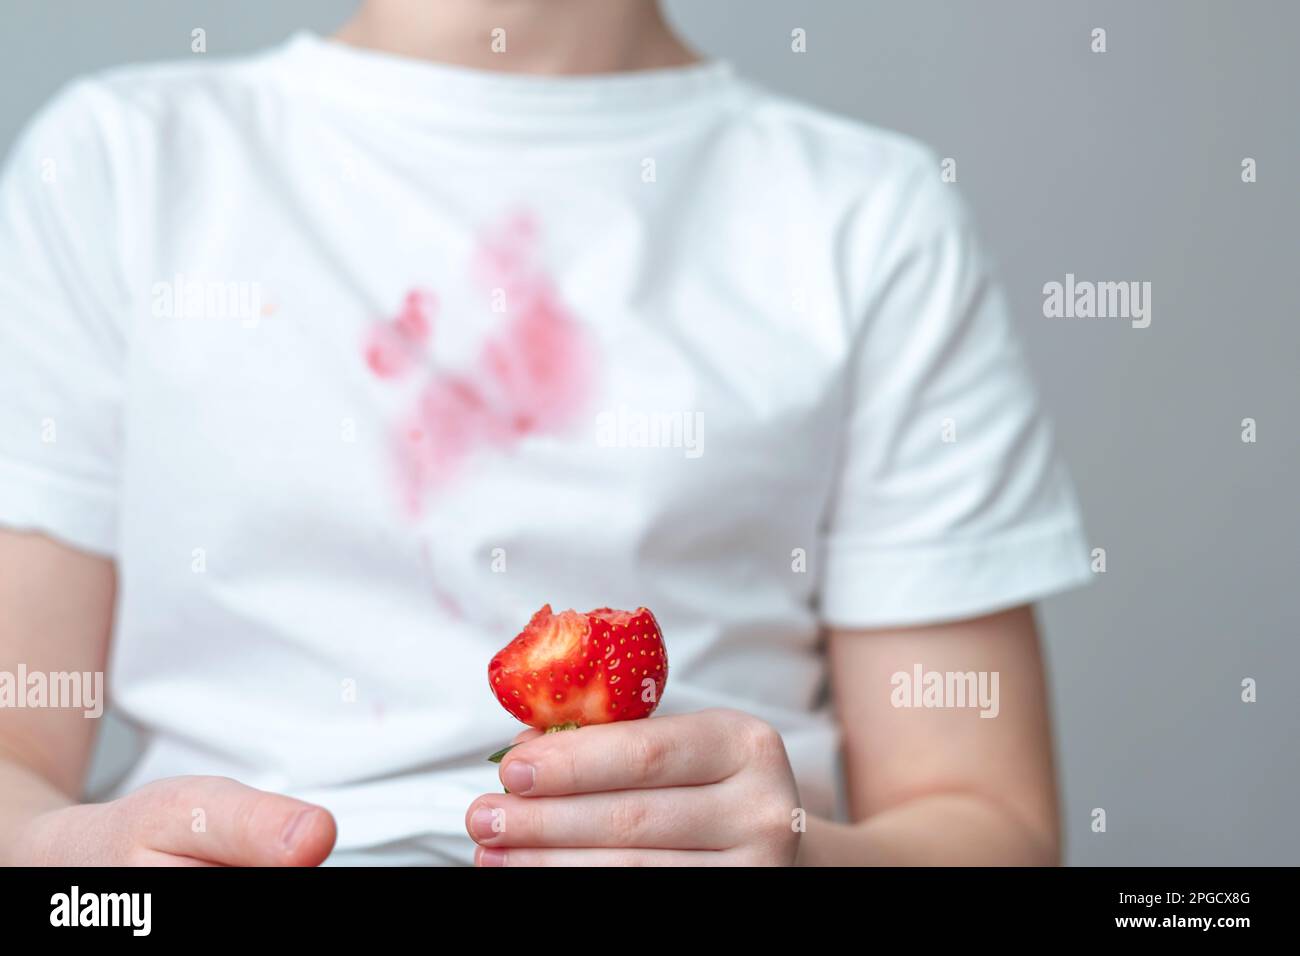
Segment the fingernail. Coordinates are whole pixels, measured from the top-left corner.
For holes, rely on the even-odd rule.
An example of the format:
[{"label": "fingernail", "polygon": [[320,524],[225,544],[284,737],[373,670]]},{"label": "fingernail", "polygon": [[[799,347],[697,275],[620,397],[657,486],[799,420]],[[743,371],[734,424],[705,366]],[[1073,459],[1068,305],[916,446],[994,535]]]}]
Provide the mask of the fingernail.
[{"label": "fingernail", "polygon": [[312,809],[306,809],[301,811],[290,819],[284,828],[281,835],[281,839],[283,846],[287,849],[292,849],[294,845],[294,841],[304,822],[315,811]]},{"label": "fingernail", "polygon": [[536,775],[535,768],[530,764],[518,760],[507,763],[502,773],[502,783],[510,793],[518,795],[526,794],[534,788]]},{"label": "fingernail", "polygon": [[486,848],[480,847],[478,851],[478,856],[477,865],[480,867],[501,867],[505,866],[507,854],[505,850],[494,848]]},{"label": "fingernail", "polygon": [[479,807],[471,816],[470,829],[473,836],[480,839],[490,839],[499,834],[495,825],[496,813],[494,809],[486,807]]}]

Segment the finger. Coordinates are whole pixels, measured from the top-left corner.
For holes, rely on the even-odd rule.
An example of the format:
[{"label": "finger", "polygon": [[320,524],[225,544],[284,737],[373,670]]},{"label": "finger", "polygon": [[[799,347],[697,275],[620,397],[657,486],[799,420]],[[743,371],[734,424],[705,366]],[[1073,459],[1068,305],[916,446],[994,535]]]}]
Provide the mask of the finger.
[{"label": "finger", "polygon": [[726,711],[706,711],[698,713],[589,726],[531,738],[510,751],[501,762],[499,775],[504,787],[516,795],[544,796],[630,789],[702,785],[722,781],[741,768],[743,749],[740,738],[748,724]]},{"label": "finger", "polygon": [[509,752],[520,744],[526,741],[542,735],[542,731],[529,727],[515,735],[510,744],[487,759],[498,764]]},{"label": "finger", "polygon": [[323,808],[289,797],[252,788],[225,777],[181,777],[155,782],[121,801],[142,846],[166,853],[235,866],[316,866],[327,857],[336,839],[336,826],[332,816]]},{"label": "finger", "polygon": [[493,848],[476,847],[475,865],[481,867],[667,867],[744,865],[740,858],[726,851],[686,851],[680,850],[583,848],[565,849]]},{"label": "finger", "polygon": [[484,796],[470,806],[466,818],[467,831],[480,845],[510,847],[562,847],[585,848],[612,847],[719,850],[737,846],[750,831],[746,808],[719,786],[602,793],[550,798],[522,798],[507,794]]}]

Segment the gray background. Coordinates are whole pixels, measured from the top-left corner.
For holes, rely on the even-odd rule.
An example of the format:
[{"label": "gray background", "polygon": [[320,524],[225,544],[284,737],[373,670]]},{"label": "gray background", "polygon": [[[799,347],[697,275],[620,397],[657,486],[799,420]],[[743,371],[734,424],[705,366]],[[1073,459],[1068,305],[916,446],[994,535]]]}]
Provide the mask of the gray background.
[{"label": "gray background", "polygon": [[[776,0],[678,0],[667,4],[674,21],[701,50],[733,61],[752,78],[850,115],[915,135],[958,163],[959,187],[976,209],[1003,276],[1084,504],[1091,540],[1108,551],[1108,569],[1091,588],[1051,600],[1043,608],[1055,701],[1070,862],[1077,864],[1300,864],[1296,571],[1300,524],[1295,492],[1300,331],[1296,227],[1300,220],[1300,122],[1297,111],[1300,4],[1285,0],[1044,3],[1039,0],[787,3]],[[327,32],[347,18],[353,0],[117,0],[5,0],[0,97],[0,142],[6,149],[23,120],[70,76],[127,61],[189,56],[189,30],[205,27],[209,57],[271,45],[299,26]],[[1152,282],[1152,325],[1141,331],[1120,320],[1061,320],[1042,317],[1042,285],[1071,272],[1081,279]],[[120,758],[125,738],[110,727],[96,773]],[[1239,163],[1247,155],[1258,160],[1258,183],[1242,184]],[[808,30],[808,53],[789,52],[793,27]],[[1239,701],[1244,676],[1259,681],[1258,703]],[[1107,29],[1108,53],[1090,53],[1090,31]],[[1258,420],[1258,443],[1239,440],[1244,416]],[[1107,810],[1108,833],[1089,831],[1093,807]]]}]

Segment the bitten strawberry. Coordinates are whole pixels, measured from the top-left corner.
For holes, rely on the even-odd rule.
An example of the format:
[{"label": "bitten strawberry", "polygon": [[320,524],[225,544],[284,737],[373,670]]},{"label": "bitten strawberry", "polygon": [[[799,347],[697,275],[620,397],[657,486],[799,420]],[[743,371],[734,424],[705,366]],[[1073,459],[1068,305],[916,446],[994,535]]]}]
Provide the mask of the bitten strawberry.
[{"label": "bitten strawberry", "polygon": [[556,615],[548,603],[535,614],[521,633],[490,660],[488,673],[491,690],[506,710],[520,721],[547,732],[595,724],[648,717],[656,708],[666,683],[668,663],[661,629],[652,613],[643,606],[632,612],[601,608],[583,614],[569,609]]}]

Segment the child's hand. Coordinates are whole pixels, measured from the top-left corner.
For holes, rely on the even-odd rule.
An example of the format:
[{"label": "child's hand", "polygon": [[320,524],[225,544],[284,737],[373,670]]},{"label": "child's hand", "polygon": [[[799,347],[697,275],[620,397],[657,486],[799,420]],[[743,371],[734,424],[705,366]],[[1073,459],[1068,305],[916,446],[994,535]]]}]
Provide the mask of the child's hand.
[{"label": "child's hand", "polygon": [[798,849],[799,798],[782,739],[771,726],[739,711],[714,709],[693,714],[611,723],[544,735],[530,730],[502,761],[499,775],[509,794],[482,795],[468,808],[467,829],[478,844],[476,863],[481,866],[790,865]]},{"label": "child's hand", "polygon": [[126,866],[315,866],[322,862],[332,849],[336,834],[334,818],[323,808],[292,798],[251,788],[225,777],[182,776],[155,781],[122,798],[107,803],[70,806],[37,816],[20,836],[13,855],[20,865]]}]

